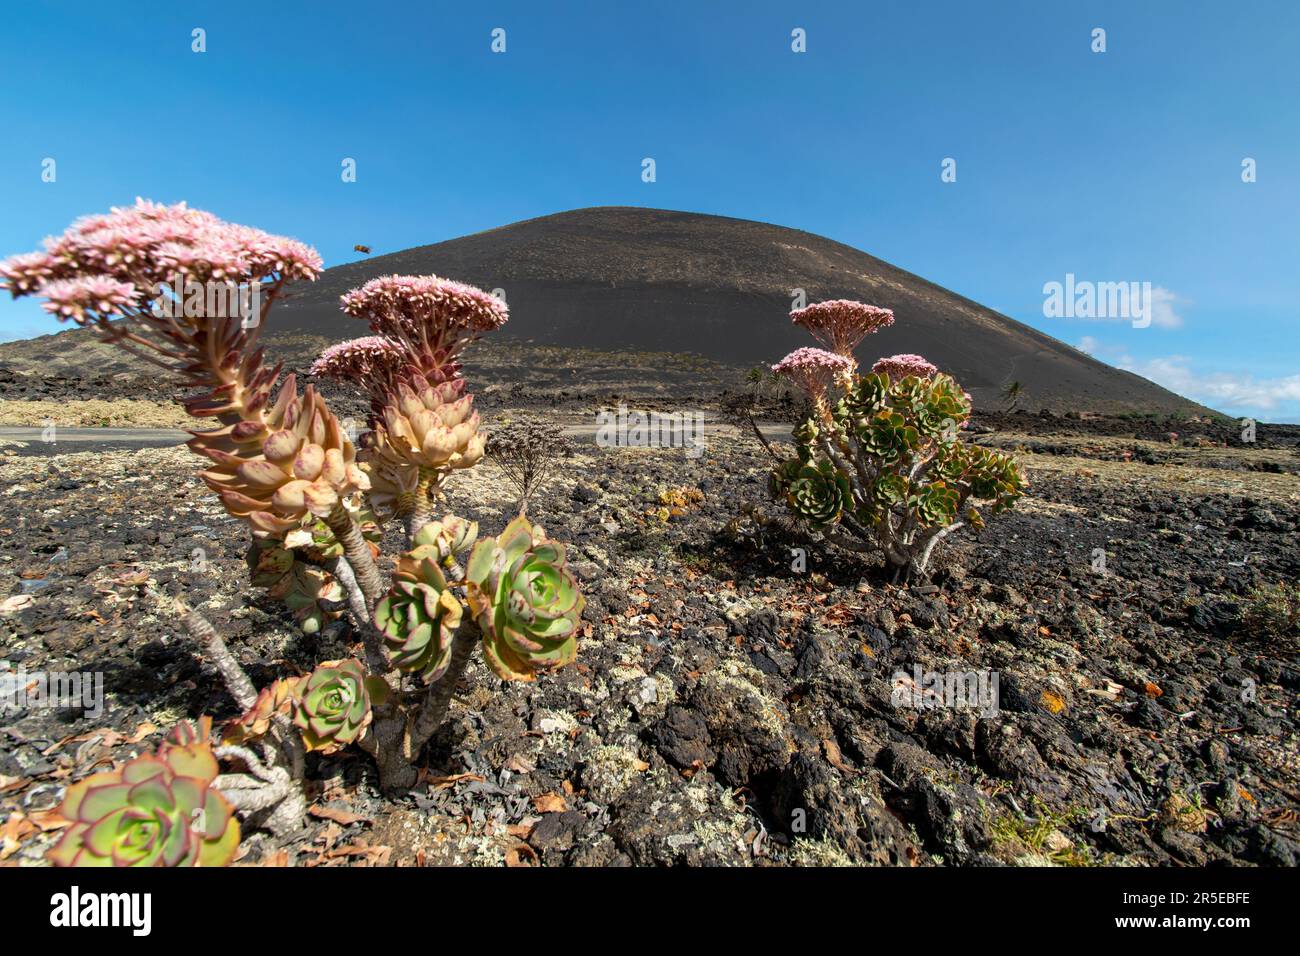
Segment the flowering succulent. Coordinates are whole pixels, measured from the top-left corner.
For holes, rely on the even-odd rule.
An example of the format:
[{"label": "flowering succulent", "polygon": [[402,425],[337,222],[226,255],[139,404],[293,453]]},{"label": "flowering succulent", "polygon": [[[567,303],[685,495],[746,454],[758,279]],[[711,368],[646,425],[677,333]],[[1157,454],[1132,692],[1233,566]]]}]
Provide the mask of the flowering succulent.
[{"label": "flowering succulent", "polygon": [[565,547],[546,538],[543,529],[522,516],[515,518],[496,539],[479,540],[472,551],[466,572],[469,605],[482,631],[485,658],[495,673],[504,680],[534,680],[537,670],[571,663],[576,653],[576,635],[585,601],[565,561]]},{"label": "flowering succulent", "polygon": [[[774,371],[810,377],[814,413],[794,431],[795,455],[772,471],[770,490],[806,525],[858,550],[878,550],[895,569],[924,572],[936,542],[958,526],[983,527],[977,501],[996,513],[1012,505],[1027,485],[1015,460],[995,451],[959,442],[959,434],[972,412],[970,397],[955,381],[920,356],[908,353],[880,359],[868,374],[833,372],[821,349],[799,349],[774,367]],[[845,356],[865,332],[892,323],[892,313],[856,303],[821,303],[796,313],[796,319]]]},{"label": "flowering succulent", "polygon": [[831,351],[852,360],[853,351],[865,336],[893,324],[895,314],[890,310],[850,300],[832,300],[813,304],[790,313],[792,322],[805,328],[813,337]]},{"label": "flowering succulent", "polygon": [[[342,296],[342,308],[345,313],[366,320],[374,334],[397,343],[404,353],[404,369],[435,384],[460,372],[456,360],[460,352],[480,334],[497,329],[507,321],[508,311],[504,301],[472,286],[435,276],[406,276],[390,275],[377,278]],[[381,382],[382,390],[391,391],[396,382]]]},{"label": "flowering succulent", "polygon": [[111,771],[97,773],[69,787],[60,806],[60,815],[72,822],[48,857],[57,866],[225,866],[233,860],[241,834],[231,806],[213,785],[219,767],[207,740],[192,739],[202,731],[192,726],[163,745],[157,754],[140,756]]},{"label": "flowering succulent", "polygon": [[232,514],[249,522],[257,535],[278,537],[314,518],[329,517],[345,496],[369,487],[367,476],[355,463],[355,449],[340,424],[311,387],[299,398],[293,376],[288,376],[273,407],[263,416],[248,418],[220,432],[195,433],[189,447],[209,457],[214,463],[200,475]]},{"label": "flowering succulent", "polygon": [[375,608],[375,624],[383,634],[391,663],[400,670],[419,672],[427,684],[441,679],[450,663],[453,637],[462,620],[463,606],[446,579],[443,567],[453,562],[457,554],[467,549],[477,535],[477,524],[453,517],[425,524],[414,540],[416,547],[399,558],[391,589]]},{"label": "flowering succulent", "polygon": [[399,384],[397,393],[384,408],[382,418],[376,429],[375,461],[395,470],[423,468],[436,471],[466,468],[475,464],[483,457],[485,438],[478,431],[479,417],[473,406],[473,396],[464,393],[464,380],[454,380],[435,385],[418,378],[414,387],[404,382]]},{"label": "flowering succulent", "polygon": [[[327,752],[362,741],[388,791],[412,786],[419,750],[446,717],[452,691],[479,641],[491,666],[504,677],[531,679],[536,669],[572,661],[583,602],[559,546],[522,518],[476,549],[477,525],[451,516],[432,522],[432,503],[446,477],[481,460],[486,439],[461,372],[460,355],[470,342],[508,320],[505,302],[484,291],[437,276],[384,276],[351,291],[341,300],[344,311],[369,323],[370,335],[327,348],[310,371],[369,389],[370,430],[356,446],[317,391],[265,362],[256,340],[284,284],[317,278],[323,265],[314,250],[294,240],[223,221],[204,211],[143,201],[79,220],[39,251],[0,261],[0,286],[14,297],[42,296],[48,311],[169,372],[190,395],[183,405],[210,427],[194,431],[189,448],[209,460],[200,476],[229,512],[251,526],[254,540],[247,560],[252,581],[286,602],[308,633],[347,613],[370,670],[358,660],[327,661],[305,676],[282,679],[258,692],[215,630],[197,610],[155,594],[177,610],[244,713],[228,723],[214,752],[210,720],[179,724],[154,754],[70,788],[66,809],[73,822],[54,856],[59,862],[203,864],[229,861],[239,838],[231,807],[280,834],[305,814],[302,749]],[[407,547],[387,588],[377,563],[382,517],[406,517]],[[478,558],[475,581],[464,580],[459,557],[473,549]],[[417,690],[401,680],[396,670],[418,671],[431,686]],[[192,830],[175,824],[191,812],[206,814],[205,823]],[[218,774],[217,757],[238,761],[235,771]]]},{"label": "flowering succulent", "polygon": [[329,753],[356,741],[365,733],[372,720],[371,692],[382,693],[383,682],[369,677],[356,659],[324,662],[302,681],[293,697],[292,712],[294,724],[300,729],[306,749]]}]

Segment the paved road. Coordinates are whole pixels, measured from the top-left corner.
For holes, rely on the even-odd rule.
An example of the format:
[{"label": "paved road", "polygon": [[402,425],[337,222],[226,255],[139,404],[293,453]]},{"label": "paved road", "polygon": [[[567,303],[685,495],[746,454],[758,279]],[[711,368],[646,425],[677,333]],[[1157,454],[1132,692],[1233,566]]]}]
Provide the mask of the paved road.
[{"label": "paved road", "polygon": [[[172,446],[188,440],[189,434],[179,429],[133,428],[57,428],[51,437],[38,427],[0,427],[0,451],[12,450],[23,456],[48,456],[81,452],[134,450],[143,448]],[[595,440],[596,430],[595,425],[577,425],[564,428],[565,435],[585,443]],[[765,424],[760,427],[767,438],[778,440],[789,440],[790,426]],[[735,433],[733,426],[708,422],[703,427],[703,437],[720,432]]]}]

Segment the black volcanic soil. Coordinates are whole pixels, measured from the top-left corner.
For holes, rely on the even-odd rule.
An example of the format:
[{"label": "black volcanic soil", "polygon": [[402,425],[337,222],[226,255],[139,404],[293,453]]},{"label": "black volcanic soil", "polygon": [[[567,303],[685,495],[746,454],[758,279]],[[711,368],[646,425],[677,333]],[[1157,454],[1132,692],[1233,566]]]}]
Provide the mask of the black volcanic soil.
[{"label": "black volcanic soil", "polygon": [[[699,460],[677,451],[580,447],[541,491],[529,514],[566,542],[589,599],[578,664],[529,684],[501,684],[476,660],[427,759],[428,772],[417,790],[398,802],[379,799],[369,758],[352,752],[312,762],[311,801],[361,817],[348,825],[314,816],[301,840],[285,843],[252,834],[244,861],[311,865],[420,864],[823,864],[1296,865],[1300,780],[1295,704],[1300,685],[1296,638],[1272,640],[1243,622],[1253,586],[1300,577],[1300,511],[1294,438],[1247,450],[1094,435],[1082,421],[1010,415],[974,437],[1022,450],[1033,482],[1029,496],[977,536],[958,534],[928,586],[891,587],[874,566],[791,539],[752,509],[768,512],[763,452],[739,435],[717,438]],[[101,717],[41,709],[0,711],[0,810],[11,822],[0,860],[34,863],[56,835],[45,813],[69,781],[156,743],[160,730],[185,715],[233,716],[233,705],[173,620],[159,616],[145,588],[181,593],[204,608],[259,684],[349,652],[354,636],[341,624],[305,637],[276,602],[245,592],[245,531],[200,490],[183,448],[146,451],[0,457],[0,642],[8,668],[103,671],[109,703]],[[921,670],[998,672],[1001,704],[995,714],[893,705],[894,673]],[[509,516],[508,493],[486,463],[450,486],[450,507],[497,532]],[[664,521],[656,512],[673,488],[700,489],[704,498]],[[790,546],[809,547],[806,572],[791,571]],[[1106,554],[1105,574],[1094,571],[1097,548]]]},{"label": "black volcanic soil", "polygon": [[[897,324],[869,338],[860,352],[869,365],[878,355],[919,352],[962,381],[980,406],[995,407],[1002,387],[1013,379],[1024,384],[1026,407],[1142,414],[1204,414],[1207,410],[1133,374],[1112,368],[1053,338],[849,246],[798,230],[744,220],[641,208],[607,207],[575,210],[331,268],[315,283],[294,287],[274,311],[265,337],[276,353],[304,366],[325,344],[366,334],[365,324],[339,312],[339,295],[375,276],[390,273],[443,275],[505,293],[513,317],[496,339],[564,349],[593,349],[615,354],[694,353],[711,363],[736,369],[776,361],[792,349],[810,343],[788,320],[793,288],[805,289],[808,303],[833,298],[859,299],[896,310]],[[142,369],[123,353],[110,353],[77,331],[0,346],[0,365],[80,376]]]}]

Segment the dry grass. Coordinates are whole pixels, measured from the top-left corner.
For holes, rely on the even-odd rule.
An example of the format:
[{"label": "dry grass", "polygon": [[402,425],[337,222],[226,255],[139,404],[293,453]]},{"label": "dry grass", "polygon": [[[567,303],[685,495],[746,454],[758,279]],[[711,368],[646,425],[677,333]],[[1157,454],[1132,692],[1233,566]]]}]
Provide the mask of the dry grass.
[{"label": "dry grass", "polygon": [[138,427],[169,428],[192,427],[195,421],[179,406],[172,403],[130,399],[102,400],[98,399],[49,401],[0,399],[0,426],[21,427],[42,427],[52,421],[56,427]]}]

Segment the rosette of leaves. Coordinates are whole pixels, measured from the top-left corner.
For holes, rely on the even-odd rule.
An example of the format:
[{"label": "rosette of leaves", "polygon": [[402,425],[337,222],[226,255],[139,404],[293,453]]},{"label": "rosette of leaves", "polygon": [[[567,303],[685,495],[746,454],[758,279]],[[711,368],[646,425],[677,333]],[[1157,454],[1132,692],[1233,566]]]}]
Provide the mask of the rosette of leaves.
[{"label": "rosette of leaves", "polygon": [[786,496],[788,505],[792,513],[815,528],[823,528],[838,522],[844,510],[852,508],[852,492],[849,477],[826,460],[816,464],[802,464],[791,480]]},{"label": "rosette of leaves", "polygon": [[769,476],[769,490],[773,498],[784,499],[801,468],[805,465],[806,459],[795,457],[785,461],[772,470]]},{"label": "rosette of leaves", "polygon": [[816,421],[810,417],[795,428],[793,432],[798,458],[804,462],[810,461],[814,455],[813,445],[821,432]]},{"label": "rosette of leaves", "polygon": [[869,373],[855,378],[847,393],[836,408],[836,418],[849,423],[856,429],[860,427],[885,407],[890,388],[890,382],[887,375],[879,373]]},{"label": "rosette of leaves", "polygon": [[907,499],[909,484],[903,476],[890,472],[885,472],[878,475],[868,491],[866,501],[863,507],[864,516],[870,524],[877,524],[885,518],[891,508]]},{"label": "rosette of leaves", "polygon": [[1022,495],[1028,483],[1014,459],[1007,455],[985,448],[976,447],[971,449],[967,469],[967,480],[969,484],[971,497],[991,502],[992,512],[998,513],[1007,509]]},{"label": "rosette of leaves", "polygon": [[873,457],[886,466],[891,466],[908,456],[920,444],[920,433],[914,425],[910,424],[905,416],[897,411],[885,410],[874,416],[858,432],[858,441],[863,452]]},{"label": "rosette of leaves", "polygon": [[453,638],[462,621],[463,607],[446,578],[442,566],[455,561],[455,555],[477,536],[477,524],[454,518],[427,523],[415,537],[416,547],[399,558],[390,589],[375,609],[375,624],[383,634],[390,662],[400,670],[419,673],[427,684],[443,677],[450,662]]},{"label": "rosette of leaves", "polygon": [[941,373],[929,379],[908,377],[898,389],[900,398],[904,399],[912,413],[910,417],[921,435],[927,438],[949,441],[955,438],[959,426],[969,418],[970,409],[961,389],[951,377]]},{"label": "rosette of leaves", "polygon": [[238,745],[264,737],[270,729],[275,715],[290,713],[293,702],[303,681],[303,677],[292,677],[278,680],[260,691],[252,707],[242,716],[227,723],[222,730],[222,743]]},{"label": "rosette of leaves", "polygon": [[111,771],[97,773],[69,787],[58,812],[72,823],[46,857],[59,866],[121,867],[144,866],[223,866],[232,862],[241,834],[231,806],[213,786],[219,766],[207,740],[200,740],[204,729],[192,726],[174,738],[170,736],[156,754],[140,756]]},{"label": "rosette of leaves", "polygon": [[280,599],[293,613],[304,633],[317,633],[324,623],[340,616],[341,609],[328,609],[322,602],[337,606],[347,597],[342,587],[328,571],[297,559],[294,550],[263,543],[255,539],[247,555],[251,581],[256,586],[267,588],[268,595]]},{"label": "rosette of leaves", "polygon": [[387,686],[378,678],[368,678],[361,664],[353,659],[324,662],[304,678],[292,700],[293,723],[300,729],[307,750],[331,753],[360,739],[372,721],[372,696],[380,702]]},{"label": "rosette of leaves", "polygon": [[417,533],[413,540],[413,554],[417,553],[422,558],[432,556],[438,561],[446,566],[450,566],[476,542],[478,534],[478,523],[451,515],[447,515],[440,519],[426,523]]},{"label": "rosette of leaves", "polygon": [[576,657],[576,636],[585,601],[565,560],[565,547],[547,538],[542,528],[521,515],[512,521],[497,538],[479,541],[471,553],[466,574],[469,605],[482,632],[485,658],[498,677],[507,680],[533,680],[538,670],[569,664]]},{"label": "rosette of leaves", "polygon": [[916,516],[918,525],[922,527],[944,527],[955,522],[961,495],[957,489],[941,481],[936,481],[926,485],[916,494],[909,499],[909,506]]}]

